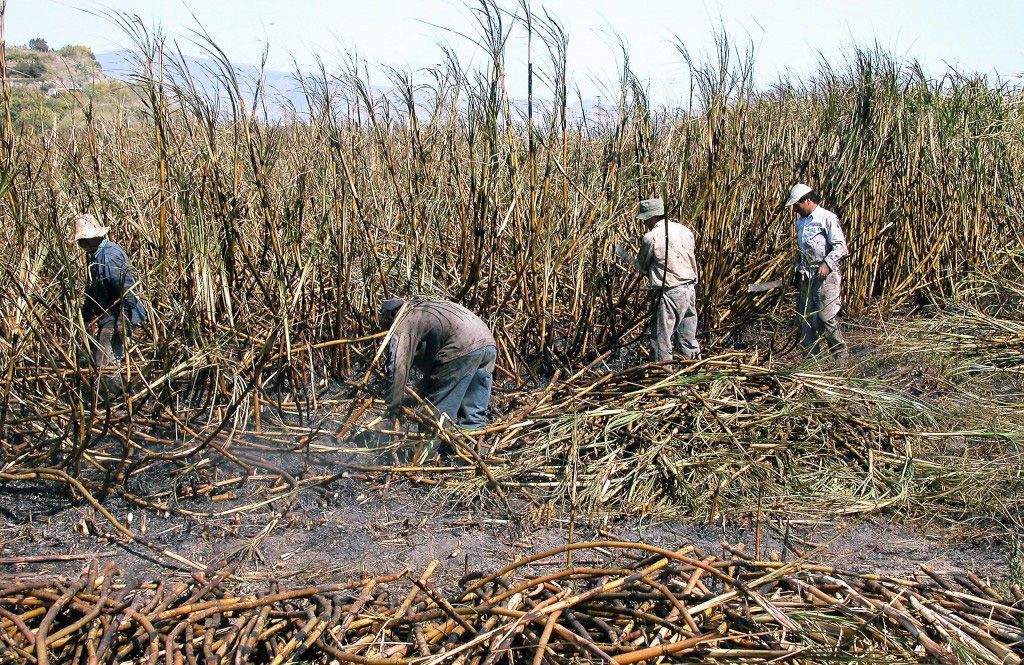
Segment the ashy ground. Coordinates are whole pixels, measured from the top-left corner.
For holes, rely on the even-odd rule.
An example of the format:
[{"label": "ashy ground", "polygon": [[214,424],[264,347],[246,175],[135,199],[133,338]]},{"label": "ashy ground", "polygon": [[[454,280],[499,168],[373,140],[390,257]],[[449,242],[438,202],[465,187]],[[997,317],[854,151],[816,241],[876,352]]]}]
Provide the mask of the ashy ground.
[{"label": "ashy ground", "polygon": [[[36,481],[0,484],[0,577],[72,574],[87,564],[91,555],[116,562],[129,575],[147,579],[185,573],[182,566],[155,550],[164,549],[201,564],[241,556],[237,577],[254,583],[268,578],[299,585],[426,567],[434,558],[440,560],[448,580],[470,570],[488,570],[574,540],[639,540],[662,546],[694,545],[705,553],[721,553],[723,542],[743,545],[755,556],[808,556],[850,570],[910,574],[923,563],[941,570],[967,569],[996,580],[1018,579],[1021,565],[1012,538],[972,528],[955,528],[911,510],[892,509],[850,516],[818,517],[742,514],[695,518],[652,519],[633,516],[571,516],[561,509],[543,514],[513,493],[509,507],[496,500],[459,500],[433,486],[437,476],[359,470],[372,462],[348,450],[341,440],[336,453],[308,453],[298,446],[262,443],[250,435],[246,456],[262,455],[263,460],[296,480],[298,491],[282,492],[282,476],[271,473],[241,478],[229,462],[208,462],[220,467],[211,477],[221,482],[190,485],[189,474],[157,466],[133,480],[129,492],[170,509],[145,508],[114,495],[102,499],[112,515],[155,546],[151,549],[117,535],[109,522],[65,485]],[[870,374],[932,395],[933,399],[957,399],[927,367],[881,359],[878,330],[870,326],[851,326],[850,336],[855,355],[851,371]],[[337,409],[339,403],[326,400],[322,409]],[[796,356],[773,362],[800,362]],[[22,556],[44,560],[19,561]]]}]

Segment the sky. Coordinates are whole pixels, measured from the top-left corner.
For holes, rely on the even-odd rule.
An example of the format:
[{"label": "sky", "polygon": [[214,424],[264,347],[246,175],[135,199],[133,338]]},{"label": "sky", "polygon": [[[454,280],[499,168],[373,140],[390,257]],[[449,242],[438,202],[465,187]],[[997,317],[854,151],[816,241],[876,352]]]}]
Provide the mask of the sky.
[{"label": "sky", "polygon": [[[614,45],[618,34],[628,47],[632,70],[649,86],[653,100],[677,102],[687,79],[684,62],[672,43],[678,39],[695,55],[711,50],[715,30],[722,25],[733,39],[755,47],[757,81],[768,84],[786,71],[802,76],[814,71],[822,58],[835,62],[854,45],[878,44],[898,55],[919,60],[929,74],[940,75],[948,65],[962,71],[981,72],[1014,79],[1024,72],[1024,3],[1020,0],[813,0],[529,0],[535,12],[544,8],[560,20],[569,35],[569,67],[572,79],[584,97],[599,97],[615,80],[621,53]],[[199,22],[235,63],[258,63],[265,47],[269,49],[268,67],[283,70],[311,67],[318,55],[330,65],[340,63],[352,49],[371,62],[415,70],[437,64],[441,59],[438,41],[452,45],[464,62],[481,63],[480,54],[463,35],[474,31],[470,5],[462,0],[221,0],[201,2],[194,0],[7,0],[6,42],[20,45],[35,37],[43,37],[53,47],[82,42],[100,53],[128,47],[130,42],[109,20],[96,14],[112,10],[138,15],[149,25],[159,25],[187,53],[202,54],[189,37]],[[509,87],[515,97],[525,94],[525,32],[517,31],[510,44]],[[500,3],[513,12],[519,4],[518,0],[505,0]]]}]

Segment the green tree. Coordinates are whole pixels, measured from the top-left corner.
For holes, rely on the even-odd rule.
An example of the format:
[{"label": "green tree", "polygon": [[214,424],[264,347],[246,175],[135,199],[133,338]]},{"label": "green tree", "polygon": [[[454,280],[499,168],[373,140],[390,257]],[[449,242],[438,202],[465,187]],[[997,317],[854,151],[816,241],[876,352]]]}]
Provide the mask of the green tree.
[{"label": "green tree", "polygon": [[89,108],[95,121],[101,123],[112,122],[121,117],[136,117],[141,119],[142,109],[140,101],[128,85],[118,81],[85,84],[81,90],[61,93],[51,96],[34,86],[16,86],[11,91],[11,103],[12,125],[18,128],[48,131],[55,128],[59,130],[78,125],[86,121],[85,109]]},{"label": "green tree", "polygon": [[62,103],[56,99],[48,97],[35,86],[20,86],[12,89],[10,93],[10,97],[12,124],[15,128],[48,128],[53,126],[56,118],[64,111]]},{"label": "green tree", "polygon": [[21,49],[12,49],[7,52],[8,65],[13,76],[17,78],[41,78],[46,71],[46,67],[37,53]]},{"label": "green tree", "polygon": [[42,38],[37,37],[30,40],[28,44],[29,48],[33,50],[44,52],[48,52],[49,48],[47,42]]}]

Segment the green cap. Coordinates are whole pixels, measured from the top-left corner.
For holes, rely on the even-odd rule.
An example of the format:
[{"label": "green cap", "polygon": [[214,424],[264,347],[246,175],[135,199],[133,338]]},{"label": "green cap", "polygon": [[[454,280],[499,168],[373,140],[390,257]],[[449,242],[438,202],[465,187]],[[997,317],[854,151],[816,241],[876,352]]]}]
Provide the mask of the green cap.
[{"label": "green cap", "polygon": [[646,220],[658,216],[664,216],[664,204],[662,198],[655,198],[640,201],[637,217],[640,220]]}]

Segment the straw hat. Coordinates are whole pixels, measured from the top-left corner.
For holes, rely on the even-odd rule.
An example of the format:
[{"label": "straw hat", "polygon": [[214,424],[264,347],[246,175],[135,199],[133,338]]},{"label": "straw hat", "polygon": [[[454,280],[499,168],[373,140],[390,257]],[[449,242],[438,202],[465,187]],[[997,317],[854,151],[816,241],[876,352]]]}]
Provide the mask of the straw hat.
[{"label": "straw hat", "polygon": [[86,239],[103,238],[107,236],[110,227],[101,226],[94,216],[90,214],[80,214],[74,221],[74,230],[73,241],[76,242]]}]

